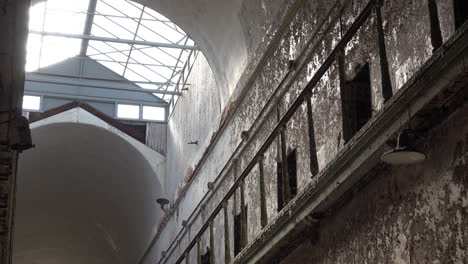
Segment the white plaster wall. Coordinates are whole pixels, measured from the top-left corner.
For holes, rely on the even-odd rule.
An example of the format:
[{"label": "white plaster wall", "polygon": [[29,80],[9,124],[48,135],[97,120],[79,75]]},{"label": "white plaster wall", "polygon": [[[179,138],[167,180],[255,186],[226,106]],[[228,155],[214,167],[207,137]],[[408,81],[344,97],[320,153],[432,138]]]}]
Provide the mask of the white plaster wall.
[{"label": "white plaster wall", "polygon": [[162,179],[164,157],[82,109],[76,108],[32,124],[32,135],[36,148],[23,154],[19,165],[14,255],[14,264],[34,264],[84,263],[95,264],[136,263],[153,236],[163,213],[155,202],[156,198],[163,196]]}]

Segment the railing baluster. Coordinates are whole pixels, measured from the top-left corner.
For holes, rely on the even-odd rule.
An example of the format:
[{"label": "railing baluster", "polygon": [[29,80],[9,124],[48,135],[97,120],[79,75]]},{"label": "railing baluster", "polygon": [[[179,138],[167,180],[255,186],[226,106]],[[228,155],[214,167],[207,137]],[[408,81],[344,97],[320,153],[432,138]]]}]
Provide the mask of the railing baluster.
[{"label": "railing baluster", "polygon": [[215,264],[214,249],[215,251],[214,234],[214,222],[213,218],[210,222],[210,231],[209,235],[210,243],[210,250],[209,254],[210,260],[210,264]]},{"label": "railing baluster", "polygon": [[376,1],[374,6],[376,14],[376,20],[378,39],[378,43],[380,62],[381,73],[382,89],[382,95],[384,99],[384,102],[388,101],[393,95],[392,87],[389,70],[388,61],[386,52],[385,37],[383,29],[382,17],[381,12],[382,0]]},{"label": "railing baluster", "polygon": [[245,181],[246,180],[242,179],[240,185],[240,199],[241,199],[240,203],[241,209],[240,207],[241,215],[241,237],[240,235],[241,241],[241,248],[243,249],[247,244],[247,222],[245,200]]},{"label": "railing baluster", "polygon": [[308,129],[309,145],[310,168],[310,169],[312,176],[315,176],[318,172],[319,171],[318,164],[317,152],[316,148],[315,133],[314,125],[313,112],[311,99],[312,95],[311,91],[306,98],[307,108]]},{"label": "railing baluster", "polygon": [[435,0],[427,0],[428,4],[429,13],[430,21],[431,39],[431,43],[433,47],[433,52],[434,52],[443,44],[443,40],[440,25],[438,14],[438,9],[437,4]]},{"label": "railing baluster", "polygon": [[201,241],[200,237],[197,237],[197,264],[201,264]]},{"label": "railing baluster", "polygon": [[264,157],[263,155],[258,159],[259,173],[259,183],[260,203],[261,225],[263,229],[268,223],[267,213],[266,202],[265,182],[264,173]]},{"label": "railing baluster", "polygon": [[227,264],[231,262],[230,248],[230,244],[229,225],[228,204],[228,203],[227,201],[223,203],[224,221],[224,237],[225,257],[225,263]]},{"label": "railing baluster", "polygon": [[291,197],[291,193],[288,174],[287,150],[286,147],[286,125],[285,125],[281,128],[280,133],[280,144],[281,148],[282,168],[283,190],[283,195],[284,199],[283,200],[283,206],[287,204],[290,201]]}]

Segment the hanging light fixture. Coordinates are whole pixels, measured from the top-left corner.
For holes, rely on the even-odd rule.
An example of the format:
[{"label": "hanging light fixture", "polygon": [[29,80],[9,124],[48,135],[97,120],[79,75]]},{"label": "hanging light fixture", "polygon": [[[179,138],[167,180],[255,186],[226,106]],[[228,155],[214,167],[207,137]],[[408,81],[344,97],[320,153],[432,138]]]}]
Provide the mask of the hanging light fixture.
[{"label": "hanging light fixture", "polygon": [[398,135],[398,141],[397,146],[393,149],[383,154],[381,158],[383,162],[393,165],[406,165],[418,163],[422,162],[426,159],[426,155],[423,153],[417,150],[411,145],[413,138],[414,132],[409,129],[405,129]]},{"label": "hanging light fixture", "polygon": [[160,205],[161,209],[165,212],[167,211],[166,205],[169,204],[169,200],[164,198],[160,198],[155,201]]},{"label": "hanging light fixture", "polygon": [[410,127],[410,110],[408,110],[408,127],[402,131],[398,136],[397,145],[394,149],[384,153],[380,159],[384,162],[393,165],[407,165],[414,164],[422,162],[426,159],[426,154],[418,150],[412,145],[415,140],[415,135],[414,131]]}]

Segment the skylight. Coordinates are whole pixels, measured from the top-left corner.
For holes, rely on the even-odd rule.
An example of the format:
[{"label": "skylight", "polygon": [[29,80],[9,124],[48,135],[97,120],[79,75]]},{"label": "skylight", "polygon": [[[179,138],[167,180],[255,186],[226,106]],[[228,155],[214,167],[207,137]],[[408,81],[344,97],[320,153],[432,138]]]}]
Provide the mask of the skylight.
[{"label": "skylight", "polygon": [[[96,61],[144,89],[149,89],[160,91],[178,92],[178,85],[184,77],[180,76],[190,56],[197,52],[196,44],[178,26],[162,15],[144,6],[128,0],[48,0],[31,6],[30,15],[30,31],[27,49],[27,58],[26,71],[31,72],[74,57],[86,60],[92,59]],[[169,103],[174,104],[175,94],[155,93],[153,94]]]}]

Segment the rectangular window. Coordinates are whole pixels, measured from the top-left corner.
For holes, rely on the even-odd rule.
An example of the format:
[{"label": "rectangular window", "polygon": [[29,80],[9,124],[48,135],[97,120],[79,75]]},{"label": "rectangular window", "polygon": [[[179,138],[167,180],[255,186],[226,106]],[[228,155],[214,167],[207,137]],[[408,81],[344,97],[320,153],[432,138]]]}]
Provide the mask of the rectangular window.
[{"label": "rectangular window", "polygon": [[345,142],[349,141],[372,117],[372,100],[371,95],[370,74],[369,65],[367,62],[366,65],[359,71],[354,79],[345,83],[344,95],[342,93],[343,121],[343,137]]},{"label": "rectangular window", "polygon": [[166,117],[166,113],[165,108],[161,107],[147,106],[143,106],[143,118],[144,120],[159,121],[165,121]]},{"label": "rectangular window", "polygon": [[468,1],[466,0],[454,0],[455,24],[455,28],[457,29],[459,28],[467,21],[468,17]]},{"label": "rectangular window", "polygon": [[117,116],[118,118],[129,119],[139,119],[140,117],[140,106],[136,105],[118,104],[117,107]]},{"label": "rectangular window", "polygon": [[23,110],[28,111],[28,110],[33,111],[39,111],[41,107],[41,97],[39,96],[33,96],[25,95],[23,98]]}]

